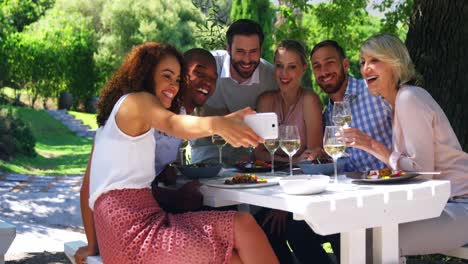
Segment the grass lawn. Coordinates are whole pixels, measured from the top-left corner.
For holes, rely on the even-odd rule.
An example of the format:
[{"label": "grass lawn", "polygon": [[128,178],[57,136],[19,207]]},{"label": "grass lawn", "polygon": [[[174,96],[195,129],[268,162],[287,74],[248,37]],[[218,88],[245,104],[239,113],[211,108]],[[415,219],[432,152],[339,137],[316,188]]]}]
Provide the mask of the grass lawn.
[{"label": "grass lawn", "polygon": [[77,119],[82,120],[83,124],[87,125],[91,127],[91,129],[97,129],[98,127],[96,119],[96,114],[85,113],[81,112],[72,111],[68,111],[68,113],[72,115]]},{"label": "grass lawn", "polygon": [[12,109],[14,114],[20,118],[31,128],[32,132],[36,139],[36,144],[35,148],[38,155],[34,157],[17,156],[13,160],[6,162],[0,160],[0,170],[8,172],[35,175],[69,175],[84,174],[91,149],[92,140],[76,136],[57,120],[43,111],[20,107],[13,107],[4,105],[0,105],[0,110]]}]

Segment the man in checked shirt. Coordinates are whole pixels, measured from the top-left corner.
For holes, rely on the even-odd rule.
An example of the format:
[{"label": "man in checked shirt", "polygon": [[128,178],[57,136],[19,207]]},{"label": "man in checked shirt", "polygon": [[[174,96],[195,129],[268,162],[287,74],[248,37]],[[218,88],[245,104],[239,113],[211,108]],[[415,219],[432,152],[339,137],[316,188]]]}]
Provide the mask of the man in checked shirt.
[{"label": "man in checked shirt", "polygon": [[[325,125],[333,125],[332,118],[332,111],[334,102],[348,100],[350,105],[352,120],[350,127],[358,128],[390,148],[392,141],[392,126],[391,122],[392,116],[392,112],[390,104],[380,97],[374,96],[369,92],[363,79],[357,79],[347,74],[349,67],[349,61],[342,48],[334,40],[326,40],[315,45],[311,52],[310,58],[312,67],[316,82],[321,88],[325,92],[329,95],[329,101],[324,116]],[[386,165],[367,152],[354,148],[347,148],[346,151],[349,157],[346,167],[346,171],[356,172],[365,171],[371,169],[381,169]]]},{"label": "man in checked shirt", "polygon": [[[329,101],[323,115],[324,125],[333,125],[332,112],[334,102],[348,100],[352,117],[350,127],[358,128],[390,148],[392,144],[392,110],[390,104],[380,97],[374,96],[369,92],[364,79],[357,79],[348,75],[349,61],[346,57],[342,47],[334,40],[326,40],[315,45],[311,52],[310,57],[313,72],[317,83],[329,96]],[[327,263],[328,257],[321,247],[311,245],[330,241],[339,264],[340,255],[339,242],[339,234],[327,236],[316,235],[304,221],[292,221],[287,228],[287,239],[297,259],[302,263],[311,263],[315,260],[320,259],[320,263]],[[362,172],[368,170],[380,169],[387,166],[370,154],[356,148],[349,147],[346,151],[348,159],[344,170],[351,172]]]}]

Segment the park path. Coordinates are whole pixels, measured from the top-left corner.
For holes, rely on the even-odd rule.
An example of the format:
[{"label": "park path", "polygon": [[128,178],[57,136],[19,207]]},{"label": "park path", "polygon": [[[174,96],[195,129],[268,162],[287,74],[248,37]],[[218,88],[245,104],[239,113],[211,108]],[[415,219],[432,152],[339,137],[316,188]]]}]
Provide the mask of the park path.
[{"label": "park path", "polygon": [[16,226],[17,235],[6,255],[6,261],[11,256],[28,252],[63,252],[63,242],[77,240],[86,240],[83,230],[81,218],[79,198],[79,191],[82,180],[82,176],[33,176],[13,174],[0,174],[0,218]]}]

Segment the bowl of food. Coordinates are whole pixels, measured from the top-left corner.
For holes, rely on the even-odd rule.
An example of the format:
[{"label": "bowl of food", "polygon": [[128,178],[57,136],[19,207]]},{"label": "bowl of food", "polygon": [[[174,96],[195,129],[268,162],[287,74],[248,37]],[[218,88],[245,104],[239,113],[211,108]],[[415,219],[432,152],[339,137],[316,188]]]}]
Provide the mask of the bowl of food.
[{"label": "bowl of food", "polygon": [[[239,170],[246,173],[251,173],[270,172],[271,170],[271,162],[269,161],[255,160],[257,161],[240,161],[235,164],[235,167]],[[275,161],[274,165],[274,169],[276,170],[280,170],[285,168],[289,166],[289,163],[280,161]]]},{"label": "bowl of food", "polygon": [[301,175],[297,175],[284,177],[279,180],[279,183],[283,191],[288,194],[298,195],[313,194],[323,192],[326,188],[330,180],[330,177],[325,175],[313,175],[303,174]]},{"label": "bowl of food", "polygon": [[185,177],[191,179],[209,178],[216,177],[222,168],[222,164],[197,163],[196,164],[192,164],[180,166],[177,167],[181,174]]},{"label": "bowl of food", "polygon": [[[315,160],[309,161],[305,161],[297,163],[297,164],[305,174],[322,174],[329,175],[334,174],[334,167],[333,160],[331,159],[327,159],[321,158]],[[338,172],[343,171],[344,167],[346,163],[346,159],[338,159],[337,164],[337,168]]]}]

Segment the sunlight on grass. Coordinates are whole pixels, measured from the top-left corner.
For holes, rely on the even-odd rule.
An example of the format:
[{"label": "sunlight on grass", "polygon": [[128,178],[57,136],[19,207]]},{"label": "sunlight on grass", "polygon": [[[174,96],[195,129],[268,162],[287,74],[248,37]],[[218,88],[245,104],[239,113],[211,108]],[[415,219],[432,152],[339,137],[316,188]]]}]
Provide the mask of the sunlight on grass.
[{"label": "sunlight on grass", "polygon": [[91,127],[91,129],[97,129],[98,127],[96,119],[96,114],[87,113],[72,111],[68,111],[68,113],[72,115],[77,119],[82,120],[83,124],[87,125]]},{"label": "sunlight on grass", "polygon": [[91,150],[92,140],[77,136],[66,128],[65,126],[43,111],[20,107],[12,107],[0,105],[0,110],[11,108],[14,115],[19,117],[30,127],[33,134],[36,139],[35,149],[38,154],[34,157],[18,156],[10,161],[0,161],[0,170],[15,173],[34,175],[75,175],[84,174]]},{"label": "sunlight on grass", "polygon": [[327,243],[322,244],[322,246],[327,253],[332,254],[333,252],[331,245],[329,242],[325,242]]},{"label": "sunlight on grass", "polygon": [[[8,87],[4,87],[0,89],[1,93],[8,97],[13,99],[15,96],[15,90],[12,88]],[[19,90],[18,93],[21,93]]]}]

